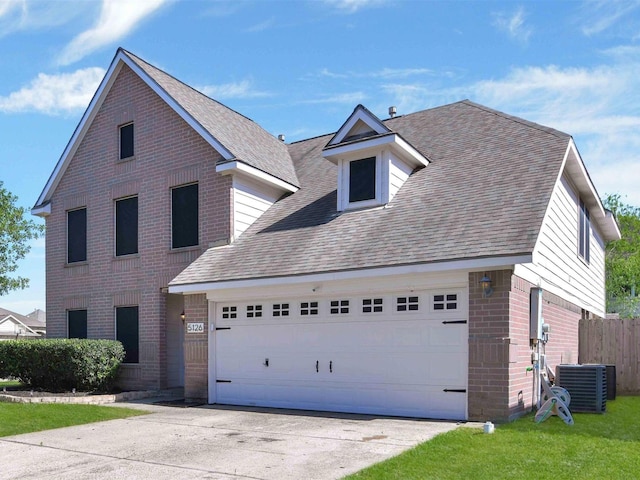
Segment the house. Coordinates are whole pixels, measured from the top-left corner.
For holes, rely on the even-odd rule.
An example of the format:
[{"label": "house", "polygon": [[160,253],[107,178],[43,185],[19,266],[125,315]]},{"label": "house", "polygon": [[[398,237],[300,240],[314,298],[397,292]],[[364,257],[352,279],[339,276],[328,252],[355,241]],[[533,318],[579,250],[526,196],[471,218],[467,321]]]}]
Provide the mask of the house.
[{"label": "house", "polygon": [[[531,354],[544,352],[549,365],[578,362],[578,321],[585,316],[604,316],[604,243],[620,236],[614,217],[604,209],[571,135],[466,101],[382,120],[360,104],[334,133],[287,144],[246,117],[209,98],[129,52],[120,48],[31,213],[46,218],[48,337],[117,338],[127,351],[119,382],[126,388],[184,387],[186,397],[217,403],[472,420],[513,418],[531,409],[535,397]],[[531,290],[542,293],[542,314],[551,331],[544,351],[530,337]]]},{"label": "house", "polygon": [[[23,315],[10,311],[6,309],[0,308],[0,340],[17,339],[32,339],[42,337],[46,332],[46,321],[41,321],[41,319]],[[38,312],[44,313],[40,309]]]}]

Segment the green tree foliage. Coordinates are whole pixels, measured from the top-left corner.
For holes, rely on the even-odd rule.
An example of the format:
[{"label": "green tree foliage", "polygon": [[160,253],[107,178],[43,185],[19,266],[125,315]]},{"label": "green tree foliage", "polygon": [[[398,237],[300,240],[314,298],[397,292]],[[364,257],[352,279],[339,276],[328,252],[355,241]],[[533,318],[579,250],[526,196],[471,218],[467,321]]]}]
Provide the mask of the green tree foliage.
[{"label": "green tree foliage", "polygon": [[17,197],[6,190],[3,186],[4,182],[0,181],[0,297],[12,290],[25,288],[28,284],[29,279],[21,277],[14,277],[10,275],[18,269],[18,261],[24,258],[30,249],[29,241],[38,237],[44,232],[44,227],[29,219],[27,209],[16,205]]},{"label": "green tree foliage", "polygon": [[619,313],[623,317],[630,317],[637,316],[638,308],[640,308],[640,264],[640,208],[629,205],[622,202],[618,194],[607,196],[604,200],[603,205],[614,213],[621,231],[622,239],[610,242],[606,245],[606,275],[607,311]]}]

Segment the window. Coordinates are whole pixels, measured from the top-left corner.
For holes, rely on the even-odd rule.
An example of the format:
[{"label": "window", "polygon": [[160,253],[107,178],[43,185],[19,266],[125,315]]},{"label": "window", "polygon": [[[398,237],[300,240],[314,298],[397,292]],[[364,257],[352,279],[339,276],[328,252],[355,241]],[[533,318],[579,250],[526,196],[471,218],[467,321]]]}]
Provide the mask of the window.
[{"label": "window", "polygon": [[198,236],[198,183],[180,187],[172,188],[172,248],[178,248],[198,245],[199,241]]},{"label": "window", "polygon": [[285,316],[289,316],[289,304],[287,303],[284,303],[280,304],[273,304],[273,316],[276,317]]},{"label": "window", "polygon": [[83,262],[87,260],[87,226],[86,207],[80,209],[72,210],[67,212],[67,263]]},{"label": "window", "polygon": [[433,310],[457,310],[458,304],[457,294],[439,294],[433,296]]},{"label": "window", "polygon": [[116,256],[128,255],[138,253],[138,197],[130,197],[128,198],[116,201],[116,223],[115,227],[116,231]]},{"label": "window", "polygon": [[125,159],[134,156],[134,127],[133,123],[128,123],[130,124],[123,125],[119,128],[120,152],[119,159]]},{"label": "window", "polygon": [[300,314],[305,316],[308,315],[317,315],[318,313],[318,304],[317,300],[312,302],[301,302],[300,307]]},{"label": "window", "polygon": [[349,203],[369,200],[376,199],[376,157],[368,158],[349,162]]},{"label": "window", "polygon": [[225,306],[227,307],[223,307],[222,312],[223,310],[222,318],[225,319],[233,319],[237,318],[237,307],[235,306]]},{"label": "window", "polygon": [[257,318],[262,317],[262,305],[250,305],[248,306],[247,307],[247,317],[250,318]]},{"label": "window", "polygon": [[69,310],[67,314],[68,338],[74,338],[87,339],[87,310]]},{"label": "window", "polygon": [[362,313],[378,313],[383,311],[383,298],[375,298],[373,299],[362,299]]},{"label": "window", "polygon": [[398,312],[407,311],[417,311],[419,308],[419,298],[416,296],[409,297],[397,297],[396,302],[396,309]]},{"label": "window", "polygon": [[332,300],[330,303],[330,314],[349,314],[349,300]]},{"label": "window", "polygon": [[590,261],[590,232],[591,232],[589,211],[582,200],[580,200],[579,225],[579,254],[588,264]]},{"label": "window", "polygon": [[116,307],[116,339],[122,343],[125,350],[125,354],[124,363],[139,363],[139,329],[138,306],[129,306],[127,307]]}]

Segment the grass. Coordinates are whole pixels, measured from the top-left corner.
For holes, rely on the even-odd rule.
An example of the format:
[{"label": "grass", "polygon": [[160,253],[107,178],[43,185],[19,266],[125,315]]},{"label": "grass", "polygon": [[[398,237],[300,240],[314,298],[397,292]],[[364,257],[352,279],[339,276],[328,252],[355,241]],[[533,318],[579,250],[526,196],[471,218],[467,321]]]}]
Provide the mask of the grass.
[{"label": "grass", "polygon": [[62,404],[26,403],[6,403],[0,402],[0,437],[70,426],[141,415],[148,413],[140,410],[126,408],[91,405]]},{"label": "grass", "polygon": [[16,380],[0,380],[0,389],[4,388],[3,387],[7,388],[14,387],[18,387],[22,385],[20,381]]},{"label": "grass", "polygon": [[640,465],[640,397],[619,397],[614,401],[608,401],[606,414],[574,414],[575,425],[567,426],[555,415],[539,425],[535,423],[531,415],[512,423],[497,426],[494,434],[484,434],[482,429],[462,427],[437,437],[387,461],[372,466],[346,478],[350,480],[375,479],[434,479],[497,479],[556,478],[564,480],[577,479],[624,479],[639,478]]}]

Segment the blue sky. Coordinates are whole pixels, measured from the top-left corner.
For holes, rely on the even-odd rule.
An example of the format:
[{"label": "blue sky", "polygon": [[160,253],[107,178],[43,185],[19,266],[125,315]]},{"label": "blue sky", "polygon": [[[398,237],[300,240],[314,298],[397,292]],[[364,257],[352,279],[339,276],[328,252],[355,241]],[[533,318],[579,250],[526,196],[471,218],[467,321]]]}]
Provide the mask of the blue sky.
[{"label": "blue sky", "polygon": [[[62,1],[0,0],[0,179],[6,188],[18,196],[20,206],[33,206],[112,59],[119,45],[261,124],[268,131],[292,141],[336,131],[359,102],[384,119],[389,106],[395,105],[400,115],[468,98],[490,107],[565,131],[573,136],[600,195],[619,193],[627,203],[640,206],[640,1],[515,1],[320,0],[310,1],[142,0]],[[0,297],[0,306],[23,314],[45,306],[44,239],[37,240],[16,274],[31,278],[31,288]]]}]

